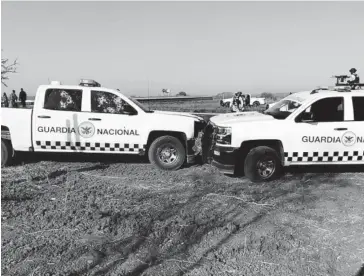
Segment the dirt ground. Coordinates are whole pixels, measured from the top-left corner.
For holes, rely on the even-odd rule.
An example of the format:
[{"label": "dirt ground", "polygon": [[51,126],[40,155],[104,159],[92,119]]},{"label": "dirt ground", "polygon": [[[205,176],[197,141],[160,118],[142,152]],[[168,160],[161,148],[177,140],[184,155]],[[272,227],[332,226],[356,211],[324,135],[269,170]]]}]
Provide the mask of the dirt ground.
[{"label": "dirt ground", "polygon": [[1,219],[2,243],[2,275],[202,275],[282,275],[355,275],[364,262],[364,173],[357,168],[349,169],[336,168],[329,171],[315,168],[302,170],[293,169],[287,172],[283,178],[274,182],[262,184],[252,184],[246,179],[225,176],[209,165],[196,165],[173,172],[161,171],[139,158],[120,160],[109,162],[82,158],[63,161],[56,160],[40,161],[35,160],[24,165],[2,169],[1,198],[2,215]]}]

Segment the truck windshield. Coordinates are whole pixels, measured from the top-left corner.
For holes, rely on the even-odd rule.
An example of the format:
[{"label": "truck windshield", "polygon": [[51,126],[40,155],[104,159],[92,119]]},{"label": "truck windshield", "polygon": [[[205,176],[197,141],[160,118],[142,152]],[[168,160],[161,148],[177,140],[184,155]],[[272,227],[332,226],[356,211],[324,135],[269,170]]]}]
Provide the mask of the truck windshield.
[{"label": "truck windshield", "polygon": [[140,102],[133,98],[129,97],[127,98],[130,100],[145,112],[149,113],[153,113],[155,111],[150,110],[140,103]]},{"label": "truck windshield", "polygon": [[298,108],[301,106],[301,102],[295,101],[291,99],[283,99],[264,112],[265,114],[270,115],[277,119],[285,119],[293,112]]}]

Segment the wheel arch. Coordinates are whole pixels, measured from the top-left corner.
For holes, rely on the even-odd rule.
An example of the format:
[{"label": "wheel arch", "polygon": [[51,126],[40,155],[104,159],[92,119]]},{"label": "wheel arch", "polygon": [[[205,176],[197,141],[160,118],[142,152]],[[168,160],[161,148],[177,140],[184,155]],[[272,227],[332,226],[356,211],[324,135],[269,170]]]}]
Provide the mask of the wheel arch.
[{"label": "wheel arch", "polygon": [[9,127],[4,125],[1,125],[1,138],[7,140],[9,140],[11,143],[11,138],[10,131]]},{"label": "wheel arch", "polygon": [[184,145],[185,149],[187,148],[187,137],[185,133],[184,132],[172,131],[156,130],[154,130],[149,133],[146,146],[146,153],[149,149],[149,148],[153,141],[159,137],[168,135],[171,136],[175,137],[180,140],[183,145]]},{"label": "wheel arch", "polygon": [[241,169],[243,166],[246,158],[251,149],[261,146],[265,146],[270,147],[277,151],[278,154],[280,158],[282,166],[284,165],[284,151],[283,144],[281,140],[269,139],[265,139],[263,140],[250,140],[242,142],[239,149],[238,150],[238,154],[236,155],[236,159],[235,174],[240,175],[242,175],[241,174],[243,170]]}]

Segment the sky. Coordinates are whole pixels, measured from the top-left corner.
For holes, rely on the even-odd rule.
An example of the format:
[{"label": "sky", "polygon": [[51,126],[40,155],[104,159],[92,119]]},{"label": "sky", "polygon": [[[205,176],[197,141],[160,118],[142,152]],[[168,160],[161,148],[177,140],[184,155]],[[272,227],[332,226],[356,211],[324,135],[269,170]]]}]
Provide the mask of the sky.
[{"label": "sky", "polygon": [[221,92],[238,91],[255,94],[264,92],[283,93],[300,91],[334,83],[333,74],[348,74],[350,68],[355,67],[363,80],[364,76],[364,2],[6,2],[2,1],[1,22],[1,40],[2,56],[11,59],[18,58],[18,73],[11,76],[6,89],[2,84],[2,90],[8,92],[14,89],[18,92],[21,87],[30,95],[34,95],[38,86],[56,80],[66,84],[77,84],[81,78],[92,78],[108,88],[118,88],[127,95],[144,96],[148,95],[148,81],[150,95],[158,95],[163,88],[170,88],[173,94],[183,91],[190,95],[214,95]]}]

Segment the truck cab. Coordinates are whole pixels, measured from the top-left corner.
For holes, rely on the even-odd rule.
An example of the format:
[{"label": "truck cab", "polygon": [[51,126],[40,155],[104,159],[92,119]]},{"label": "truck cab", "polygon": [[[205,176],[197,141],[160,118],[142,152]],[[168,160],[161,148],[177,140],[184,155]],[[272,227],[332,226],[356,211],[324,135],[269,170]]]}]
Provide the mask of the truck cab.
[{"label": "truck cab", "polygon": [[1,123],[2,127],[2,166],[8,165],[14,160],[16,152],[75,153],[99,153],[148,155],[150,161],[161,169],[172,170],[177,169],[187,162],[192,164],[197,153],[195,143],[198,138],[198,132],[206,125],[202,118],[189,114],[182,114],[175,112],[152,111],[147,109],[137,101],[124,95],[120,91],[103,87],[98,83],[92,80],[81,80],[80,85],[63,85],[58,82],[39,86],[36,95],[33,109],[2,109]]},{"label": "truck cab", "polygon": [[271,180],[277,178],[282,171],[283,167],[294,165],[304,166],[309,165],[340,165],[344,164],[351,165],[364,165],[364,90],[360,89],[353,90],[349,88],[335,87],[328,89],[317,89],[310,91],[297,92],[282,99],[263,113],[251,112],[215,116],[210,119],[214,128],[212,160],[212,164],[227,174],[245,174],[250,180],[258,182]]}]

